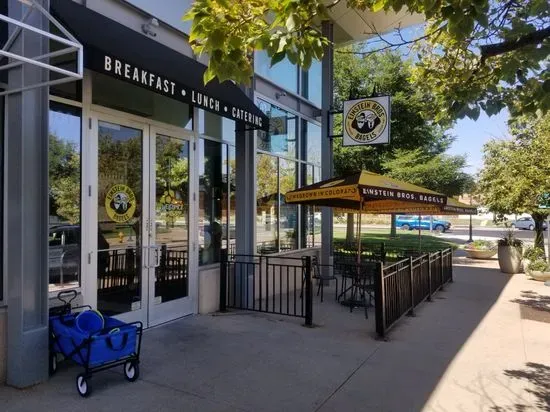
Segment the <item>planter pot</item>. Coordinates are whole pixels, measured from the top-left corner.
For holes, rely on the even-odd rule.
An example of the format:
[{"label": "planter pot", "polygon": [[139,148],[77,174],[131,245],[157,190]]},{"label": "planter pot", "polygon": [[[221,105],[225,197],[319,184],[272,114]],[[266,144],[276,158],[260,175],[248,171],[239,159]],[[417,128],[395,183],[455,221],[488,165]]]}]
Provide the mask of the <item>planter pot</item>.
[{"label": "planter pot", "polygon": [[520,273],[522,268],[522,247],[504,246],[498,245],[498,257],[499,265],[501,272],[505,273],[512,274]]},{"label": "planter pot", "polygon": [[538,281],[544,281],[542,282],[550,281],[550,272],[533,271],[529,271],[529,275],[534,279]]},{"label": "planter pot", "polygon": [[467,257],[475,259],[489,259],[493,257],[497,252],[497,250],[495,249],[484,250],[472,249],[464,249],[467,255]]}]

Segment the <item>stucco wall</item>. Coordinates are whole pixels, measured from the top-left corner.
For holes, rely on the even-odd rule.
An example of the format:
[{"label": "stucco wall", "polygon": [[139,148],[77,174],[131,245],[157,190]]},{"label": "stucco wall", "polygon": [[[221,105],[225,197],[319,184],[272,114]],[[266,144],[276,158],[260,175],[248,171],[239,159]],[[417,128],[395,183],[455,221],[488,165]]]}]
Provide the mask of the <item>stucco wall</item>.
[{"label": "stucco wall", "polygon": [[204,268],[199,268],[199,289],[198,306],[199,314],[206,314],[215,312],[219,310],[219,295],[220,285],[219,281],[220,277],[220,269],[219,265],[214,265]]},{"label": "stucco wall", "polygon": [[5,382],[6,372],[6,367],[7,349],[6,345],[7,331],[7,308],[0,308],[0,384],[3,384]]}]

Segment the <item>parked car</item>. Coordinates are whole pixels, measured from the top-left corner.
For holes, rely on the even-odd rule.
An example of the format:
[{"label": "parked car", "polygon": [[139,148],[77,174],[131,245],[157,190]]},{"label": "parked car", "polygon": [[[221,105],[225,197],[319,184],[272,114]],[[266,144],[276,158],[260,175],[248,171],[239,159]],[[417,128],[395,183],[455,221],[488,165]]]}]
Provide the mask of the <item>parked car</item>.
[{"label": "parked car", "polygon": [[[396,227],[405,230],[430,230],[430,216],[422,216],[420,222],[418,216],[401,215],[396,217]],[[441,233],[450,230],[451,226],[452,226],[450,222],[443,220],[436,219],[434,218],[432,222],[432,228],[433,230]]]},{"label": "parked car", "polygon": [[[508,223],[508,226],[512,228],[516,228],[526,230],[534,230],[535,228],[535,222],[533,218],[531,217],[522,217],[522,218],[512,221]],[[543,230],[547,230],[547,224],[545,221],[543,224]]]},{"label": "parked car", "polygon": [[80,266],[80,226],[76,225],[58,225],[49,228],[49,283],[69,282],[78,281]]}]

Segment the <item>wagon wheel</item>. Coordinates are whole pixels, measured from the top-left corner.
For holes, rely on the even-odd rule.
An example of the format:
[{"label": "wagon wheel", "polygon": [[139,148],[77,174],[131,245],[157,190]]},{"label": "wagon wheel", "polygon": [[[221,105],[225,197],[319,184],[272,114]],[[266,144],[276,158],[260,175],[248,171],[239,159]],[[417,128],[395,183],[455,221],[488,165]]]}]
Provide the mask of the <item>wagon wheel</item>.
[{"label": "wagon wheel", "polygon": [[90,379],[87,378],[85,374],[79,374],[76,379],[76,385],[78,393],[83,397],[87,397],[91,394],[92,390]]},{"label": "wagon wheel", "polygon": [[131,361],[127,361],[124,365],[124,373],[125,377],[129,382],[133,382],[137,380],[139,377],[139,365],[137,360],[129,360]]},{"label": "wagon wheel", "polygon": [[57,370],[57,357],[56,353],[50,353],[49,358],[49,372],[50,376],[55,374]]}]

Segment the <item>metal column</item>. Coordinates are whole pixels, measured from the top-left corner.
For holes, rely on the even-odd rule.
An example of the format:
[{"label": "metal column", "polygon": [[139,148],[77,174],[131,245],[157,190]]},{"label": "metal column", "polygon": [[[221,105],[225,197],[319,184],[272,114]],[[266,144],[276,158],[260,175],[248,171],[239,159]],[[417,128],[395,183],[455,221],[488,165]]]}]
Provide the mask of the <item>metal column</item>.
[{"label": "metal column", "polygon": [[[333,177],[333,148],[332,139],[327,137],[333,133],[330,129],[329,112],[333,103],[333,49],[330,45],[326,50],[322,62],[322,123],[321,127],[322,143],[322,179],[327,179]],[[322,265],[332,265],[333,261],[332,254],[333,226],[333,216],[332,209],[327,207],[322,207],[321,212],[322,220],[321,224],[322,234],[322,247],[320,259]],[[332,41],[333,37],[333,23],[325,20],[322,24],[322,34]],[[327,270],[330,268],[326,267],[323,269]]]},{"label": "metal column", "polygon": [[[48,373],[48,140],[48,88],[42,87],[11,95],[6,98],[5,181],[5,213],[4,217],[5,233],[9,234],[4,245],[5,268],[8,279],[8,292],[7,384],[20,388],[27,387],[47,379]],[[48,52],[48,41],[25,29],[14,43],[11,50],[27,57],[38,56]],[[40,83],[47,80],[48,72],[31,65],[26,65],[10,70],[8,84],[13,89],[32,83]],[[20,0],[8,0],[8,16],[19,21],[27,8]],[[34,11],[26,23],[48,31],[48,20]],[[49,8],[49,0],[43,0],[42,7]]]}]

